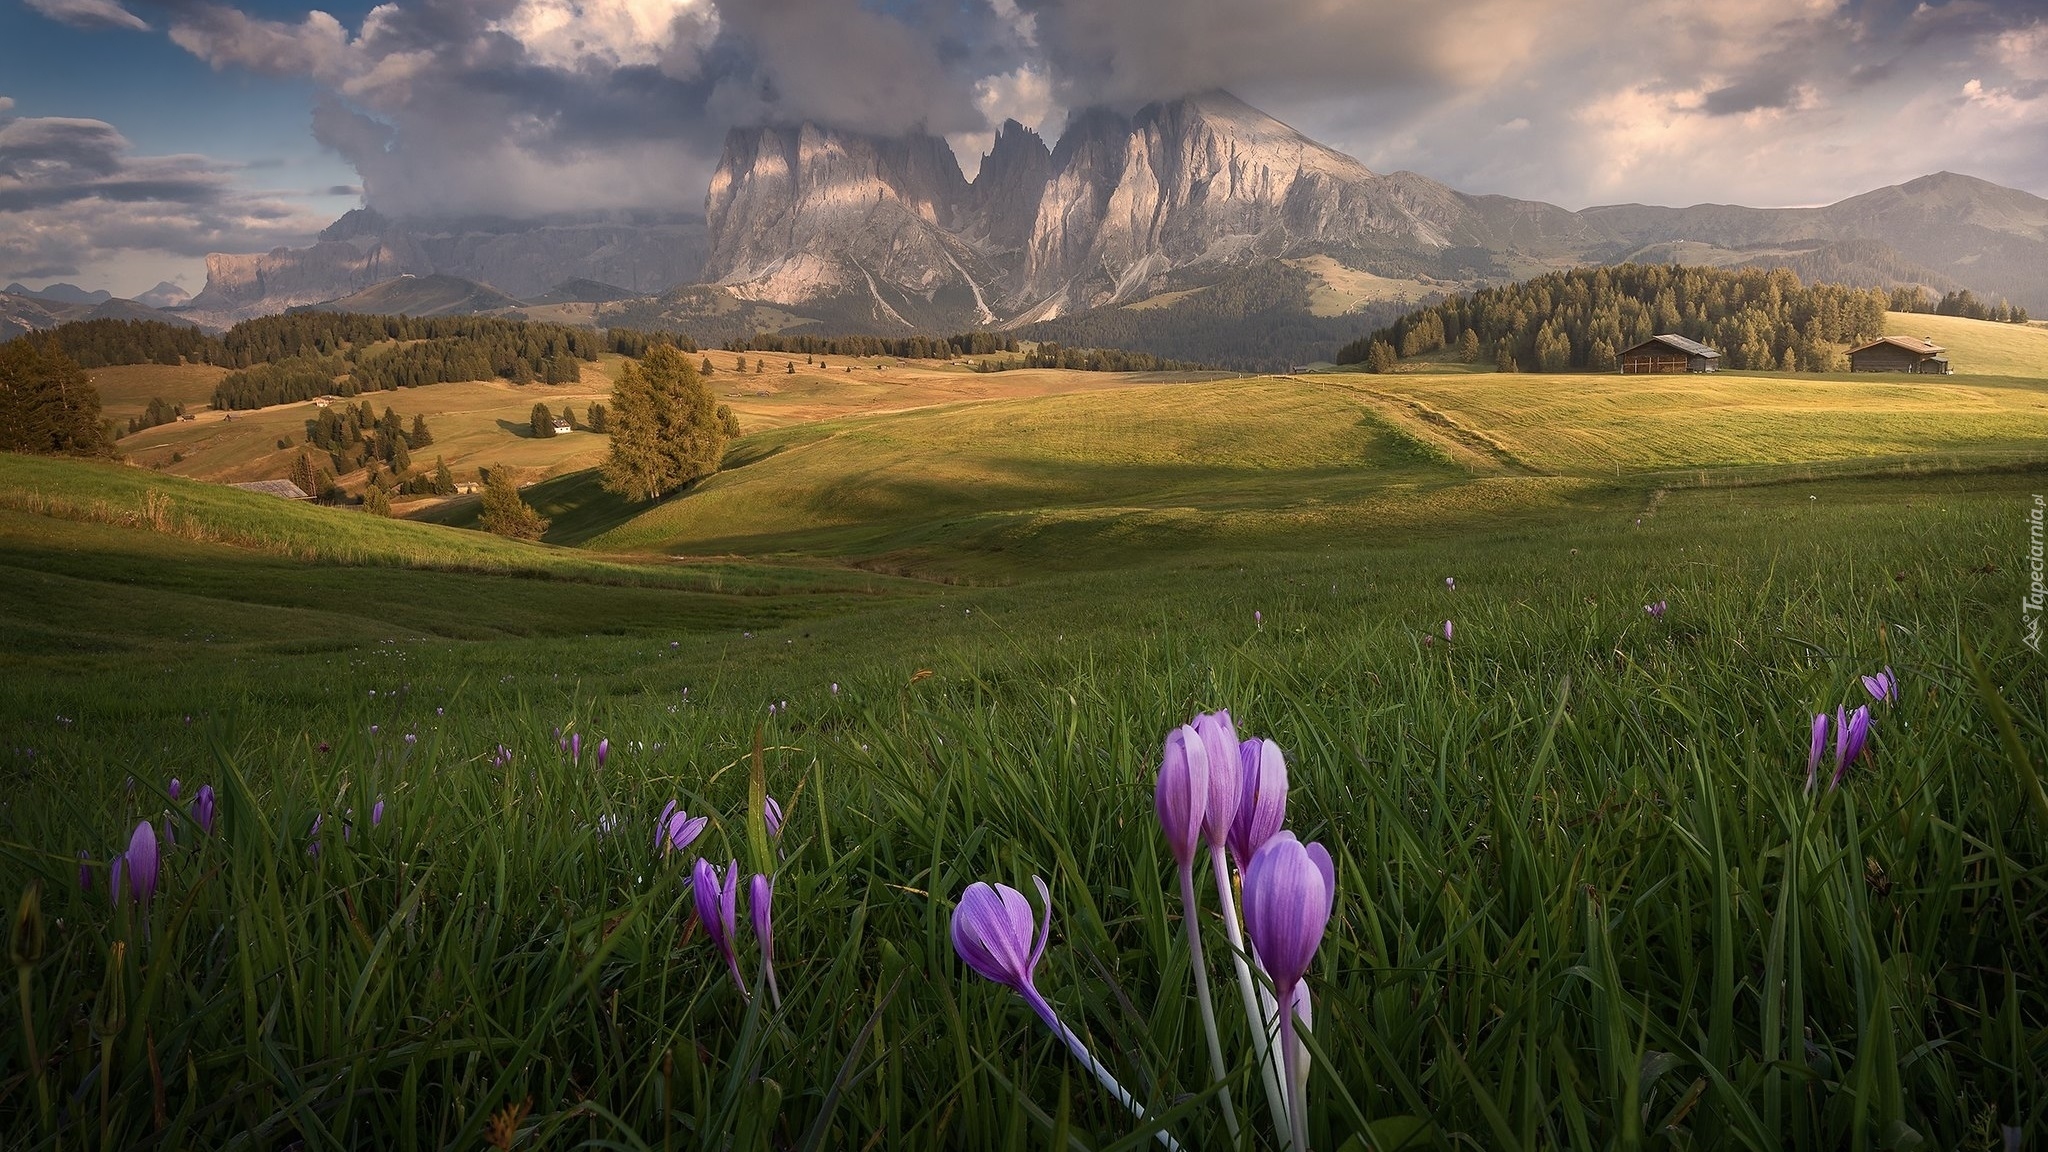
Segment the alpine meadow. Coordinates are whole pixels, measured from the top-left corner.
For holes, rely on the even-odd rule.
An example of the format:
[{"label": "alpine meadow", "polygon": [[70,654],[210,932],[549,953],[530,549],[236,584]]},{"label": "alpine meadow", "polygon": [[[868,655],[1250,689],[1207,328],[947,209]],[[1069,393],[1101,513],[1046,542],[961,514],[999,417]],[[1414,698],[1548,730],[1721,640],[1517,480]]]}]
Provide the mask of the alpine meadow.
[{"label": "alpine meadow", "polygon": [[29,0],[0,24],[0,897],[13,976],[0,1017],[0,1149],[850,1152],[2016,1152],[2048,1145],[2048,198],[2047,22],[2021,0],[1787,6],[1270,0],[789,0],[404,0],[350,9]]}]

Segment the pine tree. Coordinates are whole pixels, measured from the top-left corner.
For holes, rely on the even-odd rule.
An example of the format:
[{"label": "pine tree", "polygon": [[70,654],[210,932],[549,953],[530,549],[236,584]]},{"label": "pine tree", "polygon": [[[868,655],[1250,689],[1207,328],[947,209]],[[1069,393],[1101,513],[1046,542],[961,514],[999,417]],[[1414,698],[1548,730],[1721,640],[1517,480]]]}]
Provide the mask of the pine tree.
[{"label": "pine tree", "polygon": [[699,371],[699,375],[707,377],[713,374],[714,370],[710,357],[706,354],[702,359]]},{"label": "pine tree", "polygon": [[0,450],[49,454],[107,455],[112,453],[112,436],[101,420],[100,397],[81,367],[62,352],[23,338],[0,344]]},{"label": "pine tree", "polygon": [[485,530],[508,538],[530,540],[538,539],[551,522],[542,517],[522,499],[509,473],[501,466],[490,468],[485,477],[480,526]]},{"label": "pine tree", "polygon": [[554,426],[554,419],[551,411],[545,403],[536,403],[530,411],[530,431],[535,438],[549,438],[555,435]]},{"label": "pine tree", "polygon": [[411,448],[418,449],[433,444],[433,438],[426,425],[423,414],[416,414],[408,440]]},{"label": "pine tree", "polygon": [[287,478],[302,491],[309,495],[317,495],[320,489],[318,473],[310,455],[301,450],[291,466]]},{"label": "pine tree", "polygon": [[642,362],[625,364],[615,385],[613,407],[607,418],[611,431],[610,453],[603,467],[604,488],[635,500],[654,500],[718,469],[727,437],[711,393],[681,353],[663,344],[650,348]]},{"label": "pine tree", "polygon": [[787,362],[786,374],[795,374],[795,364],[793,359]]},{"label": "pine tree", "polygon": [[363,510],[370,514],[389,518],[392,513],[389,497],[383,488],[374,485],[366,489],[363,499]]},{"label": "pine tree", "polygon": [[433,477],[433,490],[436,494],[445,495],[452,495],[456,490],[456,485],[452,473],[444,459],[437,456]]},{"label": "pine tree", "polygon": [[716,407],[715,413],[726,439],[737,439],[741,434],[740,426],[736,414],[728,405],[720,404]]},{"label": "pine tree", "polygon": [[602,434],[608,432],[608,412],[602,403],[593,402],[589,407],[587,413],[588,430],[593,433]]}]

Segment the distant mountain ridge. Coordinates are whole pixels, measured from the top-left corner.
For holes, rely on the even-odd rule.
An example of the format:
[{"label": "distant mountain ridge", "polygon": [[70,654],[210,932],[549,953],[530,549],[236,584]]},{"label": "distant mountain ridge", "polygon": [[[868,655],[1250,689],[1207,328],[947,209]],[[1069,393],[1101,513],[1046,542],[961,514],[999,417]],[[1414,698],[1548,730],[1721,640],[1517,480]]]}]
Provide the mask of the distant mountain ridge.
[{"label": "distant mountain ridge", "polygon": [[1599,206],[1575,212],[1541,202],[1465,194],[1412,172],[1379,173],[1221,91],[1150,104],[1130,115],[1102,108],[1077,111],[1054,145],[1012,120],[1001,127],[973,182],[966,179],[945,140],[922,132],[886,137],[806,124],[731,129],[697,221],[680,215],[641,221],[393,221],[365,208],[347,214],[309,248],[209,257],[207,286],[181,312],[209,324],[344,298],[402,275],[460,277],[529,303],[589,305],[596,324],[616,315],[723,329],[752,320],[816,329],[882,331],[1012,327],[1208,290],[1267,260],[1310,270],[1313,297],[1380,309],[1580,265],[1673,260],[1723,267],[1782,265],[1871,286],[1918,283],[1940,292],[1959,285],[2048,314],[2048,200],[1966,176],[1942,172],[1818,208]]}]

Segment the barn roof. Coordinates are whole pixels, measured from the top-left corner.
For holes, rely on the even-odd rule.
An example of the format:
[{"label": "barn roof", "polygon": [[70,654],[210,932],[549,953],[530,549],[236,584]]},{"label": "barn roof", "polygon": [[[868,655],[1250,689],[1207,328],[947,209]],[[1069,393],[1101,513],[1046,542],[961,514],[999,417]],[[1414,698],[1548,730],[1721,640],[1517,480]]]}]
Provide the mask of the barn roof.
[{"label": "barn roof", "polygon": [[1640,350],[1654,344],[1661,344],[1693,356],[1701,356],[1719,359],[1720,353],[1705,345],[1676,334],[1661,334],[1653,337],[1649,340],[1625,350],[1623,355]]},{"label": "barn roof", "polygon": [[1918,337],[1886,336],[1850,350],[1851,355],[1889,344],[1894,345],[1917,354],[1928,355],[1937,355],[1945,352],[1945,348],[1934,344],[1931,340]]},{"label": "barn roof", "polygon": [[299,500],[310,499],[310,495],[288,479],[274,479],[261,481],[236,483],[229,486],[243,490],[286,499]]}]

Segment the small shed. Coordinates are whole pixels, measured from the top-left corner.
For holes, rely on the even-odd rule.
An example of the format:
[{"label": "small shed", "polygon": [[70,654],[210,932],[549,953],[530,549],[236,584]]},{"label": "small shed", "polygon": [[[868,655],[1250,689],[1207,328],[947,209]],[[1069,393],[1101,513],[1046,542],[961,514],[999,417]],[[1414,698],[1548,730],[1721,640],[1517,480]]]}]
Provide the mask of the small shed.
[{"label": "small shed", "polygon": [[1952,374],[1953,368],[1942,347],[1925,338],[1913,337],[1887,336],[1853,349],[1848,354],[1851,370],[1859,372],[1891,372],[1913,374]]},{"label": "small shed", "polygon": [[552,430],[554,435],[563,435],[575,431],[575,428],[566,420],[558,418],[552,422]]},{"label": "small shed", "polygon": [[309,500],[313,498],[289,479],[274,479],[261,481],[236,483],[229,486],[242,490],[292,500]]},{"label": "small shed", "polygon": [[1705,345],[1676,334],[1666,334],[1655,336],[1620,353],[1618,358],[1622,374],[1642,374],[1711,373],[1717,370],[1720,353]]}]

